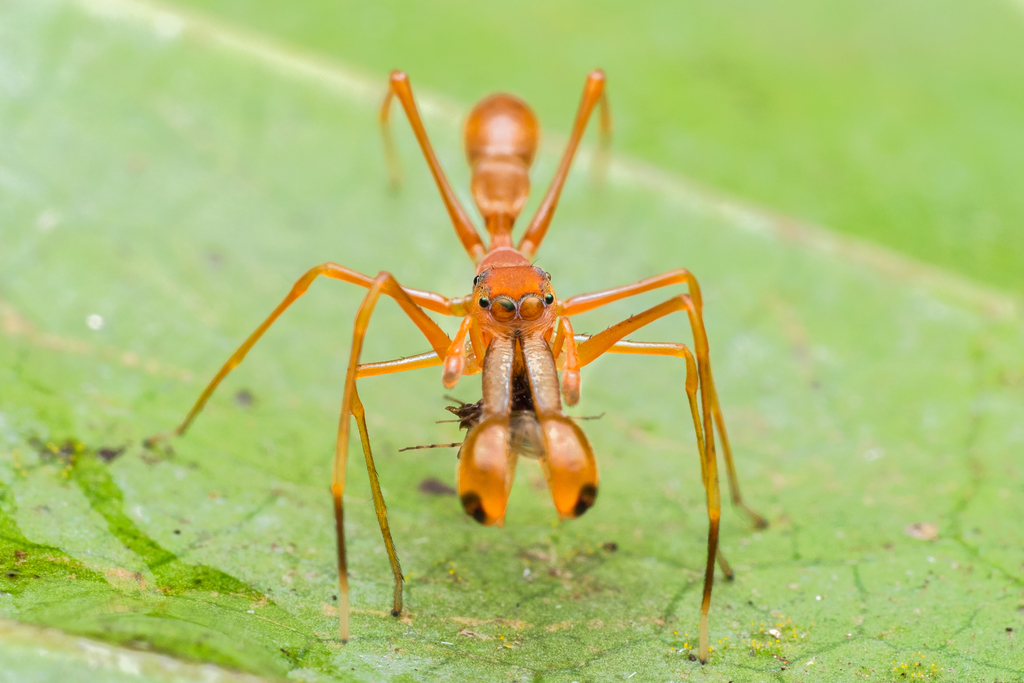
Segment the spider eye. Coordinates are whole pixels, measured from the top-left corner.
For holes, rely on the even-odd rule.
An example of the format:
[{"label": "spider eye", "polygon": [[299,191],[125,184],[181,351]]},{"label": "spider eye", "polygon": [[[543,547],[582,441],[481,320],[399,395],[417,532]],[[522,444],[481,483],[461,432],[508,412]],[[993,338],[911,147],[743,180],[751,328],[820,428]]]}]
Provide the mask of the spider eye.
[{"label": "spider eye", "polygon": [[490,300],[486,297],[481,297],[478,301],[479,307],[487,309],[490,304]]},{"label": "spider eye", "polygon": [[554,299],[553,295],[549,293],[549,294],[545,295],[544,300],[545,304],[549,305],[553,303]]}]

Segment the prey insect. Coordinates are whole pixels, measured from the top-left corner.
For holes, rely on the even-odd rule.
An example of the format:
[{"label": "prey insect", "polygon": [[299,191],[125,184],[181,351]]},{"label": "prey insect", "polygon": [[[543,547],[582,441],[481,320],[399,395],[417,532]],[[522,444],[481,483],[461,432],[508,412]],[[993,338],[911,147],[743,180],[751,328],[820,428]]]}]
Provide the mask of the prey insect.
[{"label": "prey insect", "polygon": [[[699,285],[690,271],[680,268],[630,284],[562,299],[555,294],[550,274],[531,264],[548,230],[576,152],[592,113],[598,108],[604,140],[611,131],[603,71],[589,73],[568,142],[547,192],[518,242],[513,242],[512,229],[530,191],[529,171],[538,145],[539,126],[529,106],[509,94],[487,96],[470,112],[463,134],[471,172],[471,191],[490,241],[487,246],[450,186],[429,141],[406,74],[394,71],[379,116],[392,180],[398,179],[400,169],[390,132],[389,115],[393,99],[399,100],[425,157],[457,236],[476,268],[470,295],[453,298],[404,286],[385,270],[372,277],[329,261],[304,273],[281,303],[223,365],[175,431],[149,438],[147,444],[185,432],[219,384],[286,309],[320,276],[355,284],[367,290],[356,315],[337,434],[331,487],[336,523],[340,594],[340,640],[349,638],[349,591],[345,545],[344,500],[350,428],[354,419],[367,467],[376,514],[394,576],[393,616],[403,609],[403,577],[389,527],[357,384],[359,379],[441,365],[443,386],[453,388],[463,375],[482,373],[482,400],[459,418],[468,429],[458,460],[457,487],[465,511],[483,525],[502,525],[519,454],[538,458],[560,518],[577,518],[595,504],[598,488],[598,469],[593,450],[582,428],[563,413],[563,403],[573,406],[580,400],[581,369],[605,353],[665,356],[685,361],[685,390],[699,455],[709,521],[708,546],[699,630],[700,661],[708,659],[708,619],[716,558],[727,577],[732,574],[718,547],[720,503],[715,427],[720,438],[733,502],[760,528],[767,522],[743,504],[713,377]],[[429,343],[430,352],[385,362],[360,363],[365,335],[380,296],[392,297]],[[665,287],[682,285],[686,290],[593,336],[573,334],[572,317],[616,301]],[[627,336],[654,321],[675,312],[686,313],[692,330],[693,352],[684,343],[627,341]],[[463,319],[451,339],[427,312]]]}]

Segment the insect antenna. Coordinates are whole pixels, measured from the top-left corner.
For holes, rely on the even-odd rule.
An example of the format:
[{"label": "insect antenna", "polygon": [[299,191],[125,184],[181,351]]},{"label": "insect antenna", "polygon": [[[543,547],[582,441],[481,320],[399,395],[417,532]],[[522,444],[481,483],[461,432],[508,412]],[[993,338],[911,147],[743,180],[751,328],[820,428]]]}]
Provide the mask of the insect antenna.
[{"label": "insect antenna", "polygon": [[423,449],[452,448],[460,447],[463,442],[455,442],[453,443],[422,445],[420,445],[402,448],[397,452],[403,452],[412,450]]}]

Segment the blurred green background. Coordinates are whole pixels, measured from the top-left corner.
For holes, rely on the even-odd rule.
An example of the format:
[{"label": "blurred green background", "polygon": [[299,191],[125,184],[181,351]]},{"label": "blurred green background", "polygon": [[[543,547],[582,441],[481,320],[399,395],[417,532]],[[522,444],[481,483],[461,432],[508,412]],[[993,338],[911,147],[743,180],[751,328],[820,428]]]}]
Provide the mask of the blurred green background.
[{"label": "blurred green background", "polygon": [[[0,5],[0,663],[0,681],[135,680],[512,680],[550,683],[617,680],[1024,681],[1018,634],[1024,626],[1024,375],[1020,217],[1022,9],[1007,3],[434,3],[426,5],[108,0],[8,0]],[[465,294],[472,277],[404,120],[395,126],[408,181],[400,194],[388,192],[375,115],[390,68],[406,69],[425,106],[426,124],[458,194],[468,196],[458,121],[476,99],[496,89],[512,90],[535,106],[548,139],[533,175],[535,199],[550,177],[589,68],[608,71],[617,155],[608,183],[598,187],[576,166],[539,257],[563,298],[687,265],[702,279],[716,377],[748,502],[772,521],[761,533],[727,507],[721,538],[738,577],[715,584],[711,625],[715,653],[706,668],[693,662],[707,514],[677,366],[665,359],[607,357],[586,368],[579,415],[605,415],[585,424],[603,471],[599,503],[580,520],[559,525],[535,463],[521,463],[505,529],[480,529],[432,479],[454,483],[451,451],[398,452],[399,447],[458,439],[453,425],[439,425],[445,393],[434,370],[368,380],[361,387],[392,528],[408,579],[404,620],[386,614],[391,583],[357,449],[349,465],[348,513],[355,638],[343,649],[336,640],[334,538],[327,484],[352,320],[362,293],[335,282],[316,283],[227,380],[187,437],[154,454],[138,442],[176,422],[218,366],[309,266],[328,259],[449,295]],[[422,352],[427,347],[391,302],[382,302],[369,332],[365,361]],[[665,290],[579,317],[577,331],[593,332],[677,293]],[[689,340],[682,318],[658,321],[635,339]],[[455,395],[475,400],[478,379],[466,378]]]},{"label": "blurred green background", "polygon": [[797,0],[594,2],[529,0],[513,3],[444,0],[430,3],[307,2],[299,12],[292,3],[236,0],[180,0],[185,5],[378,75],[398,67],[410,73],[414,83],[468,103],[502,88],[521,95],[537,110],[543,125],[567,131],[585,72],[599,65],[607,71],[616,127],[615,148],[791,216],[868,239],[982,282],[1024,294],[1024,173],[1024,7],[1014,0],[832,0],[820,3]]}]

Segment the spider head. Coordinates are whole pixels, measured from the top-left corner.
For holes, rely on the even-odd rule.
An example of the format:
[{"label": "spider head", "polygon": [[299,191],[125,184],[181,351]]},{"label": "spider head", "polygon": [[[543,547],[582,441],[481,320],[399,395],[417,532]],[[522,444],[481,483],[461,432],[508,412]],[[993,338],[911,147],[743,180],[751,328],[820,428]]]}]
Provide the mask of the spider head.
[{"label": "spider head", "polygon": [[552,322],[555,315],[554,304],[556,299],[550,280],[550,275],[542,269],[528,264],[524,261],[519,264],[493,264],[482,269],[474,280],[474,301],[482,322],[490,322],[500,325],[514,325]]}]

